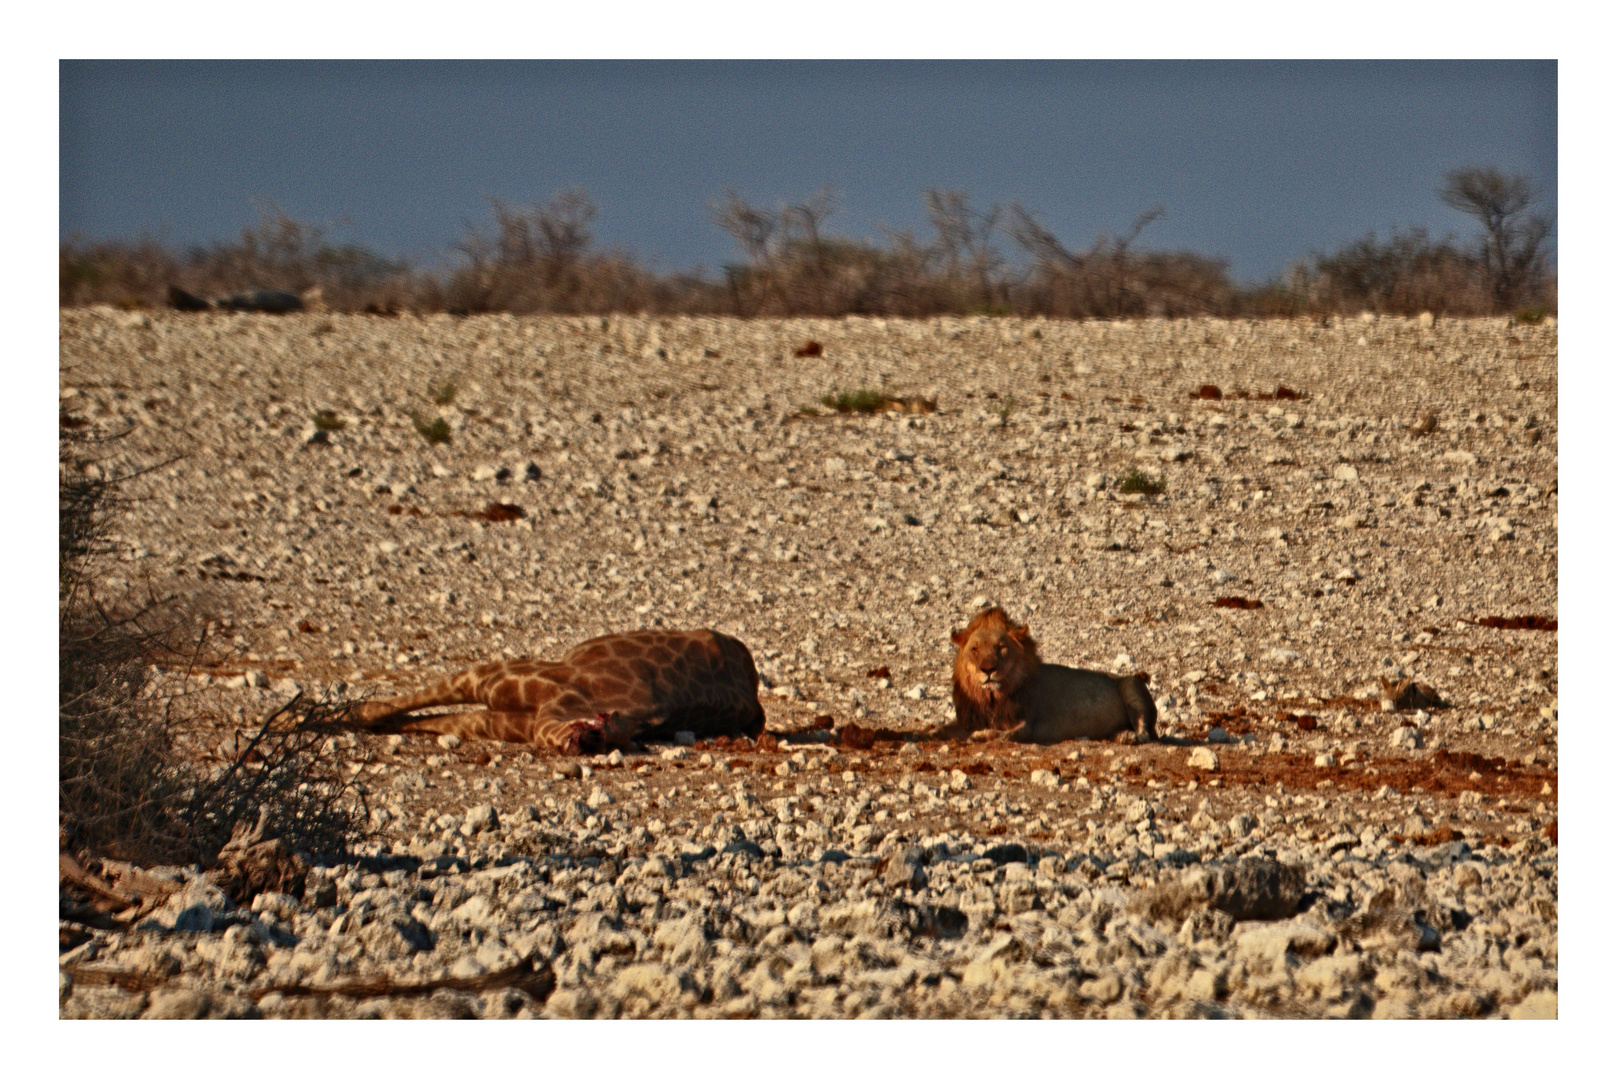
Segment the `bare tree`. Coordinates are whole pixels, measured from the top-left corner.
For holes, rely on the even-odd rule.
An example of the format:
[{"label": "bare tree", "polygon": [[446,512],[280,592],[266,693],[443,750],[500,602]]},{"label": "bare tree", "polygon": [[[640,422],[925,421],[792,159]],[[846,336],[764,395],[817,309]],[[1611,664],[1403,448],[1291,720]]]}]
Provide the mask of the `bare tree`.
[{"label": "bare tree", "polygon": [[961,191],[928,189],[924,193],[929,218],[937,234],[936,246],[943,259],[946,278],[952,286],[970,277],[977,292],[977,305],[986,308],[993,305],[993,275],[1003,262],[991,244],[991,238],[1002,212],[999,205],[984,213],[973,212],[967,193]]},{"label": "bare tree", "polygon": [[782,212],[780,219],[785,227],[785,238],[788,245],[802,245],[811,254],[815,272],[822,276],[828,271],[826,252],[821,233],[823,223],[835,210],[836,198],[832,188],[823,188],[802,203],[789,207]]},{"label": "bare tree", "polygon": [[1527,212],[1541,194],[1528,176],[1505,174],[1494,168],[1471,166],[1451,171],[1436,192],[1445,204],[1478,220],[1485,232],[1480,239],[1484,273],[1497,310],[1509,310],[1543,280],[1547,255],[1543,248],[1552,228],[1549,217]]},{"label": "bare tree", "polygon": [[729,191],[723,204],[713,207],[714,222],[734,238],[749,260],[757,267],[766,262],[772,239],[780,225],[775,214],[751,206],[734,191]]},{"label": "bare tree", "polygon": [[713,221],[733,237],[747,257],[748,265],[741,273],[730,273],[730,284],[738,314],[752,310],[742,299],[746,293],[755,293],[759,301],[785,312],[820,312],[829,302],[828,291],[839,249],[847,245],[824,237],[824,221],[835,211],[835,192],[825,187],[801,203],[772,212],[751,205],[734,191],[728,191],[724,202],[712,208]]},{"label": "bare tree", "polygon": [[1128,233],[1121,237],[1098,236],[1089,251],[1079,254],[1070,251],[1028,211],[1015,202],[1010,208],[1012,220],[1010,232],[1014,240],[1033,255],[1040,273],[1053,285],[1060,283],[1069,295],[1067,314],[1082,317],[1089,315],[1116,317],[1133,313],[1145,300],[1136,258],[1131,256],[1129,248],[1147,226],[1165,215],[1164,207],[1156,207],[1138,216]]}]

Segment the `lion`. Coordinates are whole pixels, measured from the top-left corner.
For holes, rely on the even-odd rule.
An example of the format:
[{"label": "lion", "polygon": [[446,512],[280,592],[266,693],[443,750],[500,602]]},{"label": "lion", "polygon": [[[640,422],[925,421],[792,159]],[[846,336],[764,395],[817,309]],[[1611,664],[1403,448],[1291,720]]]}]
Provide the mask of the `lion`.
[{"label": "lion", "polygon": [[953,690],[956,720],[933,733],[938,738],[961,738],[986,729],[1009,741],[1048,744],[1071,739],[1106,739],[1125,734],[1138,743],[1155,741],[1157,709],[1140,674],[1116,677],[1100,672],[1043,662],[1026,626],[1013,623],[999,606],[981,611],[964,629],[951,635],[959,649],[954,663]]}]

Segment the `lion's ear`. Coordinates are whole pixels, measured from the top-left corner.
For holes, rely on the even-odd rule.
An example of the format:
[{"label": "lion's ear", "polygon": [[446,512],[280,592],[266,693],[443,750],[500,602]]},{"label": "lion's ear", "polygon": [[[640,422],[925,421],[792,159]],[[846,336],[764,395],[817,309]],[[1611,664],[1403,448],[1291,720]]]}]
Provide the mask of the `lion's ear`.
[{"label": "lion's ear", "polygon": [[1030,653],[1037,651],[1037,645],[1033,639],[1026,625],[1013,625],[1008,632],[1008,636]]},{"label": "lion's ear", "polygon": [[969,633],[965,628],[954,632],[951,636],[951,640],[957,647],[964,646],[969,639]]}]

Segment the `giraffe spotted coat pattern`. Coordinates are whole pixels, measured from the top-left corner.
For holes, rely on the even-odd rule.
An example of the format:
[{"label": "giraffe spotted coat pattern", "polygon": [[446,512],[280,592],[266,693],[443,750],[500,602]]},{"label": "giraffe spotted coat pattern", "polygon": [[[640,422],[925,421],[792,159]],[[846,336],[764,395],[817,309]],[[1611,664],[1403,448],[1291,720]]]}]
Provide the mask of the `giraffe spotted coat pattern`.
[{"label": "giraffe spotted coat pattern", "polygon": [[[356,725],[533,744],[566,753],[598,753],[639,740],[669,739],[676,731],[691,731],[701,739],[727,735],[758,736],[766,719],[757,695],[758,677],[749,648],[735,638],[707,629],[690,631],[639,631],[603,636],[581,642],[556,662],[526,659],[478,665],[419,692],[356,705],[348,716]],[[479,704],[485,708],[409,719],[408,714],[428,707]]]}]

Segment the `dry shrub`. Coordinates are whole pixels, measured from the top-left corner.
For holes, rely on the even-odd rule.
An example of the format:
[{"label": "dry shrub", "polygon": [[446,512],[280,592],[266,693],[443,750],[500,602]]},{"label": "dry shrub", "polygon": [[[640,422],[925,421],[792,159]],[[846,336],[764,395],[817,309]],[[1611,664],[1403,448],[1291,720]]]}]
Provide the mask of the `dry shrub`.
[{"label": "dry shrub", "polygon": [[1455,316],[1490,314],[1493,305],[1478,261],[1457,248],[1448,239],[1434,243],[1423,228],[1406,230],[1393,229],[1387,242],[1379,242],[1373,233],[1344,247],[1332,255],[1315,257],[1313,268],[1301,275],[1302,291],[1311,309],[1321,311],[1370,311],[1389,314],[1414,315],[1424,311]]},{"label": "dry shrub", "polygon": [[110,550],[109,531],[133,474],[113,462],[102,440],[64,416],[59,443],[59,842],[63,851],[140,863],[212,863],[238,823],[264,819],[269,832],[314,855],[339,854],[359,836],[365,809],[341,774],[340,749],[330,722],[339,703],[306,704],[298,697],[271,715],[228,759],[209,771],[182,752],[177,735],[209,720],[203,703],[182,693],[165,693],[163,667],[183,667],[206,643],[197,609],[144,589],[108,595],[98,585]]},{"label": "dry shrub", "polygon": [[[1278,279],[1248,287],[1230,281],[1225,259],[1187,251],[1141,251],[1135,241],[1164,211],[1146,211],[1123,236],[1100,235],[1087,250],[1070,249],[1032,213],[1017,204],[977,211],[964,191],[924,191],[931,239],[884,228],[882,244],[836,236],[827,227],[837,205],[831,190],[771,211],[730,192],[710,210],[713,222],[733,238],[742,257],[713,280],[699,273],[658,273],[626,254],[594,250],[591,226],[598,209],[587,193],[573,188],[523,208],[493,200],[491,226],[466,225],[465,238],[452,247],[459,263],[441,274],[423,272],[354,244],[333,244],[326,228],[299,222],[268,205],[235,242],[177,252],[155,239],[89,244],[70,239],[59,247],[61,305],[104,303],[135,307],[168,303],[171,287],[203,299],[257,288],[302,293],[318,288],[323,305],[337,311],[395,314],[408,310],[457,313],[839,316],[1025,315],[1074,319],[1219,316],[1290,316],[1361,313],[1474,315],[1556,310],[1556,279],[1549,267],[1550,220],[1528,212],[1538,193],[1527,179],[1474,168],[1452,174],[1439,197],[1477,218],[1485,231],[1472,246],[1432,240],[1423,229],[1394,230],[1385,242],[1373,233],[1330,254],[1315,255]],[[1009,237],[1027,258],[1012,266],[995,245],[997,236]]]},{"label": "dry shrub", "polygon": [[1116,239],[1102,234],[1086,252],[1071,252],[1021,205],[1012,204],[1012,237],[1035,259],[1031,279],[1017,308],[1064,318],[1178,317],[1232,314],[1236,308],[1236,291],[1227,279],[1225,261],[1187,252],[1138,252],[1130,249],[1144,228],[1164,215],[1161,207],[1138,216],[1129,233]]},{"label": "dry shrub", "polygon": [[331,244],[326,227],[297,221],[267,203],[260,207],[258,222],[245,228],[236,242],[195,246],[182,253],[148,236],[131,243],[117,241],[87,244],[72,238],[59,246],[60,304],[67,306],[107,303],[126,308],[159,307],[169,303],[171,287],[199,297],[212,298],[257,288],[303,293],[316,289],[323,304],[338,311],[397,310],[414,305],[426,282],[403,261],[388,259],[357,244]]}]

